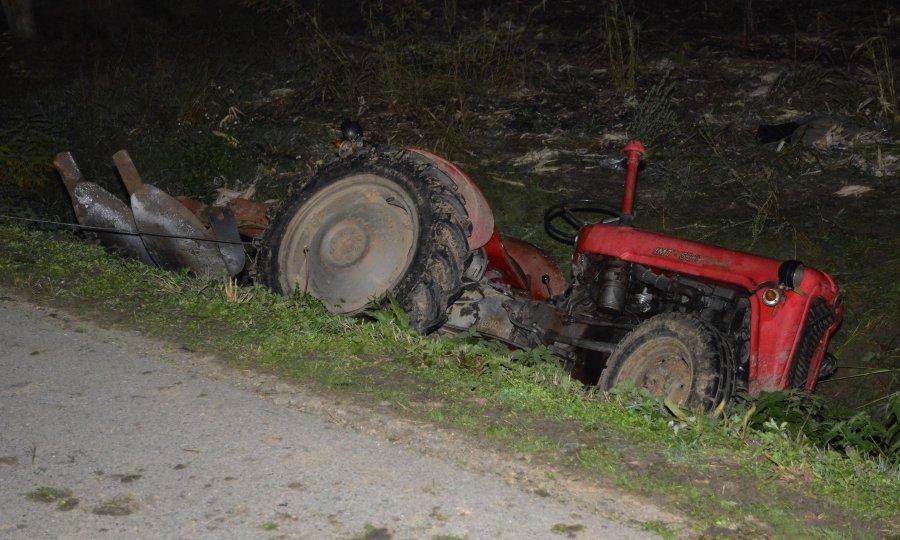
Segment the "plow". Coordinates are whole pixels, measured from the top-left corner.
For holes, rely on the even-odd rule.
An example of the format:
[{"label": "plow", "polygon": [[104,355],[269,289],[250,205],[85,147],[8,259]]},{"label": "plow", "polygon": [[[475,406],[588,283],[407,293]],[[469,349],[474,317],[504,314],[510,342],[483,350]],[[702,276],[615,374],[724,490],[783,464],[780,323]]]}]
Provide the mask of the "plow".
[{"label": "plow", "polygon": [[[557,204],[544,211],[544,228],[551,239],[572,246],[572,255],[565,272],[541,249],[497,231],[490,205],[474,181],[452,162],[421,149],[369,145],[358,123],[344,122],[335,158],[304,180],[272,209],[242,198],[211,208],[189,199],[177,199],[142,181],[128,153],[120,150],[112,159],[129,195],[129,205],[82,177],[70,153],[59,154],[54,162],[69,193],[78,222],[112,250],[143,263],[217,280],[245,274],[283,295],[308,294],[320,300],[329,311],[353,317],[392,300],[404,310],[413,329],[423,334],[473,332],[518,350],[545,347],[559,358],[575,379],[606,391],[626,382],[691,410],[710,411],[730,403],[738,392],[758,393],[796,388],[810,392],[837,368],[827,346],[843,318],[841,294],[832,276],[794,260],[779,260],[643,230],[634,226],[636,188],[646,148],[635,140],[623,148],[624,189],[619,205],[589,197]],[[255,260],[244,255],[247,243],[255,247]]]}]

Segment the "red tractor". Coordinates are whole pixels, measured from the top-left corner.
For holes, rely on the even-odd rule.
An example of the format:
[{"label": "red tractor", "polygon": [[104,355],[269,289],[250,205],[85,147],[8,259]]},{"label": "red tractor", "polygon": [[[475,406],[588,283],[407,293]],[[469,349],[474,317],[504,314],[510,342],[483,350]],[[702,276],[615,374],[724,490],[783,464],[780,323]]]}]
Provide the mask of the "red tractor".
[{"label": "red tractor", "polygon": [[839,290],[830,275],[792,260],[782,261],[636,229],[632,225],[636,181],[644,147],[639,141],[629,142],[624,149],[626,182],[620,210],[586,199],[559,204],[547,210],[543,217],[548,236],[575,246],[568,280],[548,256],[532,245],[497,233],[490,207],[475,183],[454,164],[421,149],[377,148],[364,143],[358,124],[345,122],[337,158],[288,195],[264,234],[257,263],[258,279],[285,295],[299,290],[317,297],[334,313],[357,314],[392,294],[419,332],[470,330],[522,350],[543,345],[564,360],[574,377],[607,390],[624,380],[689,408],[708,411],[731,399],[739,387],[751,393],[797,388],[813,391],[819,379],[834,372],[834,359],[827,352],[828,342],[840,323],[843,309]]}]

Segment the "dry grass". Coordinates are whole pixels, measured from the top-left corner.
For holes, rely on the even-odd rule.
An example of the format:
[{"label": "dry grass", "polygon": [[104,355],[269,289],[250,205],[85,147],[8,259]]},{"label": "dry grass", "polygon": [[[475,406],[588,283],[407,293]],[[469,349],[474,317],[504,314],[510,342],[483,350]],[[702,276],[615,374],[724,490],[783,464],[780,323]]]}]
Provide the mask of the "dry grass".
[{"label": "dry grass", "polygon": [[626,13],[620,0],[606,0],[604,12],[602,16],[602,33],[608,61],[609,76],[613,85],[619,93],[624,94],[633,93],[637,88],[637,75],[639,59],[637,49],[638,30],[634,19]]},{"label": "dry grass", "polygon": [[862,56],[870,65],[870,70],[867,75],[875,90],[877,101],[883,114],[896,123],[899,116],[897,106],[897,98],[895,88],[896,77],[893,70],[892,52],[888,39],[883,36],[875,36],[866,40],[856,47],[853,54]]}]

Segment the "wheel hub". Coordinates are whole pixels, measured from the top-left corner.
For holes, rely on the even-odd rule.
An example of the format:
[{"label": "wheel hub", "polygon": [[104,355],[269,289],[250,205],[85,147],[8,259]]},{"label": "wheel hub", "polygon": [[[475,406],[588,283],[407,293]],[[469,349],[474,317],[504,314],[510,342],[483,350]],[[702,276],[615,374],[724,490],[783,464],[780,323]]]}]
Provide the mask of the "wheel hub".
[{"label": "wheel hub", "polygon": [[356,220],[346,220],[338,223],[329,230],[322,239],[320,257],[325,264],[337,268],[344,268],[358,262],[367,254],[370,244],[369,236]]},{"label": "wheel hub", "polygon": [[690,352],[678,341],[674,339],[658,339],[647,343],[633,353],[633,359],[623,368],[618,377],[619,381],[629,381],[636,386],[645,388],[652,394],[669,399],[676,403],[685,403],[690,393],[692,384],[693,374],[688,359]]}]

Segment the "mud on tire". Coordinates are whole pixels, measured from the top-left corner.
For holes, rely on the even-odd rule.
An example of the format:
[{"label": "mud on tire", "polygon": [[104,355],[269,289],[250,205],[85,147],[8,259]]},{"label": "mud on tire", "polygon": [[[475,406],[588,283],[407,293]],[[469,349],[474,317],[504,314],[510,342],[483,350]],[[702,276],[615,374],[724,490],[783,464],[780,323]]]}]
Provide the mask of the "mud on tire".
[{"label": "mud on tire", "polygon": [[599,388],[610,391],[616,384],[627,381],[652,393],[671,399],[675,404],[692,410],[711,411],[721,402],[727,402],[733,397],[737,380],[737,372],[733,350],[717,329],[693,315],[681,313],[664,313],[656,316],[640,324],[621,341],[609,358],[599,381]]},{"label": "mud on tire", "polygon": [[257,280],[282,294],[288,295],[300,288],[319,298],[330,311],[351,315],[362,312],[373,300],[384,303],[389,291],[408,315],[411,326],[419,332],[426,333],[440,326],[446,318],[446,308],[460,293],[465,265],[469,255],[467,240],[471,227],[464,204],[452,181],[432,164],[406,151],[390,148],[375,149],[366,147],[351,156],[326,165],[298,189],[289,193],[276,211],[262,239],[256,265]]}]

